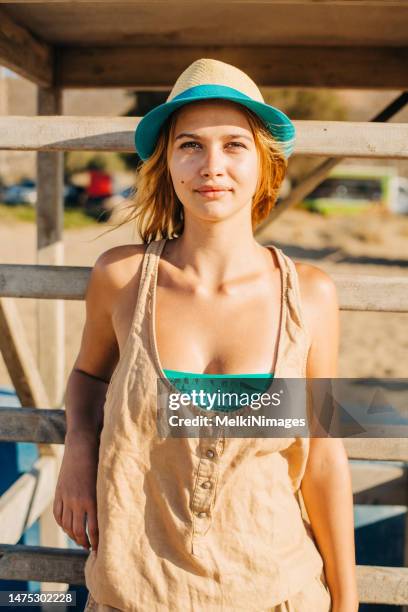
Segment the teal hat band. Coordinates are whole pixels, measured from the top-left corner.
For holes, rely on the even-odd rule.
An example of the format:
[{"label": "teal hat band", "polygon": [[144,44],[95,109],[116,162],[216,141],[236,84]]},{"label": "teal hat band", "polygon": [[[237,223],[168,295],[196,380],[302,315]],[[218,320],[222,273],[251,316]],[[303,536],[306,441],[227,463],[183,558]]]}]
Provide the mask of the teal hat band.
[{"label": "teal hat band", "polygon": [[189,103],[203,101],[207,99],[219,99],[228,100],[242,105],[254,112],[262,121],[267,129],[280,145],[284,155],[287,159],[293,152],[295,140],[295,127],[289,118],[279,109],[254,99],[236,89],[227,86],[215,84],[205,84],[189,88],[172,99],[158,106],[144,116],[138,125],[135,134],[135,147],[142,160],[148,159],[154,151],[160,131],[166,121],[175,110]]}]

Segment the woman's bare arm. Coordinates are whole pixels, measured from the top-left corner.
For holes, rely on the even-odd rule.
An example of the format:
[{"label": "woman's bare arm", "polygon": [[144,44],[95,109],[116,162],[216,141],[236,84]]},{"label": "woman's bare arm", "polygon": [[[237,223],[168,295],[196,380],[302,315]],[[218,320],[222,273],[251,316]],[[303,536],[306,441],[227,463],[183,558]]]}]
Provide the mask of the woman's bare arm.
[{"label": "woman's bare arm", "polygon": [[[84,547],[96,550],[98,545],[98,534],[96,500],[96,481],[100,434],[103,424],[103,411],[108,384],[119,358],[119,345],[113,323],[113,316],[128,284],[138,280],[143,248],[132,246],[111,249],[100,256],[93,268],[86,292],[86,320],[82,336],[80,350],[67,384],[65,400],[66,414],[66,431],[64,455],[57,484],[54,502],[54,515],[57,522],[71,538]],[[89,540],[86,531],[86,522],[88,528]]]},{"label": "woman's bare arm", "polygon": [[[333,612],[356,612],[358,608],[358,598],[356,581],[352,487],[347,455],[341,439],[333,438],[310,438],[310,447],[308,460],[301,487],[302,494],[317,544],[324,560],[325,572],[333,603]],[[301,287],[302,297],[307,305],[308,320],[312,341],[307,362],[307,378],[337,378],[339,333],[339,312],[336,288],[333,281],[323,272],[309,265],[302,276]]]},{"label": "woman's bare arm", "polygon": [[86,319],[83,331],[80,349],[67,385],[66,394],[66,407],[67,435],[70,439],[79,434],[99,435],[103,420],[103,405],[108,384],[119,359],[120,349],[118,339],[118,331],[114,326],[114,319],[118,312],[123,320],[125,309],[120,305],[125,302],[129,303],[131,313],[139,282],[145,245],[126,245],[110,249],[102,254],[95,263],[87,288],[85,299],[86,303]]},{"label": "woman's bare arm", "polygon": [[111,269],[112,265],[112,252],[108,251],[99,257],[92,270],[85,297],[86,307],[86,319],[82,335],[80,350],[68,381],[66,392],[66,402],[67,439],[80,434],[86,434],[97,437],[102,427],[103,419],[103,407],[107,386],[119,357],[119,348],[112,320],[112,315],[118,295],[118,290],[115,274]]}]

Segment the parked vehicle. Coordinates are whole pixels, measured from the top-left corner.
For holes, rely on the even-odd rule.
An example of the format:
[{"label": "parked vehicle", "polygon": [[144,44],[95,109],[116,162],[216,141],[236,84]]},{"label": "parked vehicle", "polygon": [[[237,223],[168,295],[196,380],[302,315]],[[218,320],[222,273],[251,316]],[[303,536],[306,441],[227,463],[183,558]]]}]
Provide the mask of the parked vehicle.
[{"label": "parked vehicle", "polygon": [[[37,199],[37,192],[36,183],[29,179],[24,179],[16,184],[3,187],[0,191],[0,202],[9,205],[14,205],[27,204],[33,206],[35,206]],[[86,192],[85,188],[69,183],[64,186],[63,197],[64,195],[64,205],[66,208],[79,207],[85,206]]]},{"label": "parked vehicle", "polygon": [[35,183],[28,179],[26,179],[17,184],[3,187],[0,197],[1,202],[10,205],[27,204],[34,206],[37,199],[37,192]]},{"label": "parked vehicle", "polygon": [[339,165],[330,174],[314,191],[310,193],[301,205],[311,210],[327,214],[338,213],[352,213],[374,208],[383,208],[399,214],[408,214],[408,179],[398,176],[396,168],[391,167],[369,166],[351,166]]}]

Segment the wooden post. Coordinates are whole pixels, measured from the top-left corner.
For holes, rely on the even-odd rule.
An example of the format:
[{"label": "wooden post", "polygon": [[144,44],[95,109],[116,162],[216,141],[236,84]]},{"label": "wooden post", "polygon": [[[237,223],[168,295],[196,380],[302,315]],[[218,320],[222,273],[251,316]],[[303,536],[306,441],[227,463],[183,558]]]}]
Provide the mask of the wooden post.
[{"label": "wooden post", "polygon": [[[0,116],[4,116],[8,114],[8,101],[7,82],[4,68],[0,65]],[[8,171],[7,152],[0,149],[0,177],[6,177]]]},{"label": "wooden post", "polygon": [[[63,152],[37,152],[37,175],[38,185],[37,208],[37,264],[62,265],[64,260],[63,245]],[[55,407],[62,404],[64,380],[64,304],[62,300],[47,302],[38,302],[38,356],[39,368],[51,403]],[[61,113],[61,90],[39,88],[38,99],[38,114],[43,115],[55,115]]]},{"label": "wooden post", "polygon": [[[37,264],[62,265],[64,258],[62,237],[63,233],[63,152],[37,152]],[[62,406],[64,389],[64,358],[65,354],[64,339],[64,300],[37,301],[38,357],[39,370],[52,407]],[[40,520],[40,543],[45,546],[66,547],[68,538],[55,521],[51,503],[42,514]],[[38,87],[38,114],[47,116],[61,114],[62,110],[62,93],[60,89]],[[60,460],[56,460],[55,484],[60,464]],[[42,585],[46,590],[48,585]],[[59,452],[61,458],[62,447]]]}]

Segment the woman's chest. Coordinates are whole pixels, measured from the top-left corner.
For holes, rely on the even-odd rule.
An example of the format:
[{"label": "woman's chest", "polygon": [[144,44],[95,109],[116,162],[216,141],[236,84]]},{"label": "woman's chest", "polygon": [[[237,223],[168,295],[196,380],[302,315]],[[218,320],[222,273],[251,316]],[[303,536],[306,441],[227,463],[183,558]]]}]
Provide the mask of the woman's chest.
[{"label": "woman's chest", "polygon": [[244,291],[211,297],[188,294],[167,288],[158,288],[155,307],[151,315],[154,319],[155,332],[154,337],[162,368],[194,372],[221,373],[261,373],[273,371],[281,327],[282,301],[279,282],[261,288],[257,291]]}]

